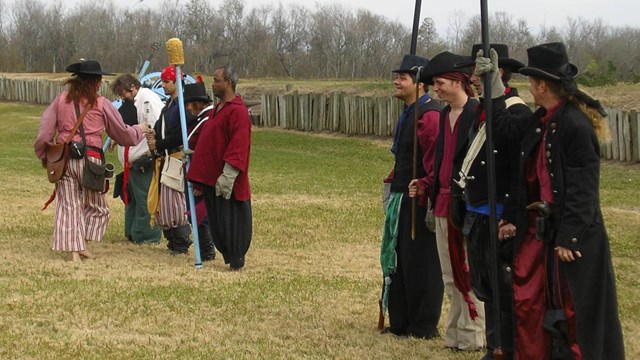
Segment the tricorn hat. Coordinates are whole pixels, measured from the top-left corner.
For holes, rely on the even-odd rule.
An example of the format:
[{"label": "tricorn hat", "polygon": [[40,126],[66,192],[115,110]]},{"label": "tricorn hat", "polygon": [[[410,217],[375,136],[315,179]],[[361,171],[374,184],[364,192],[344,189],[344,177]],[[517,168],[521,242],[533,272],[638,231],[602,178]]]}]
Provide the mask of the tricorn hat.
[{"label": "tricorn hat", "polygon": [[[492,43],[489,47],[495,50],[498,56],[498,63],[501,68],[509,69],[513,72],[517,72],[521,68],[525,66],[522,62],[517,60],[509,58],[509,50],[507,45],[503,44]],[[456,64],[456,67],[467,67],[475,65],[475,61],[477,56],[478,51],[482,49],[482,44],[473,44],[471,52],[471,57],[470,62]]]},{"label": "tricorn hat", "polygon": [[115,75],[110,73],[104,72],[101,68],[100,64],[96,61],[92,60],[87,60],[81,62],[75,63],[68,66],[65,71],[73,73],[75,75],[81,74],[94,75]]},{"label": "tricorn hat", "polygon": [[399,68],[391,72],[396,73],[406,73],[415,74],[420,67],[422,73],[430,61],[426,58],[422,57],[416,55],[406,54],[403,58]]},{"label": "tricorn hat", "polygon": [[470,57],[456,54],[446,51],[433,57],[429,63],[425,71],[425,82],[429,85],[433,85],[433,77],[439,75],[452,72],[461,72],[469,75],[471,72],[471,66],[457,66],[455,64],[470,63]]},{"label": "tricorn hat", "polygon": [[210,102],[212,101],[206,91],[205,84],[201,82],[197,82],[192,84],[186,84],[184,87],[184,102],[187,103],[195,101]]},{"label": "tricorn hat", "polygon": [[527,50],[528,58],[528,65],[518,70],[523,75],[556,80],[574,80],[578,74],[578,68],[573,64],[569,63],[567,52],[564,43],[556,42],[533,46]]}]

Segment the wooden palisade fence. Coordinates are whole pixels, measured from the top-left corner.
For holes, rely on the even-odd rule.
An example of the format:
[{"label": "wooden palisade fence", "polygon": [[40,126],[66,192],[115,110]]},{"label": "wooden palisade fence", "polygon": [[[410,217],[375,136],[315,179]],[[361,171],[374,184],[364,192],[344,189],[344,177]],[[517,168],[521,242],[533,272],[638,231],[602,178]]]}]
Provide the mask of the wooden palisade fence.
[{"label": "wooden palisade fence", "polygon": [[255,126],[276,127],[307,131],[322,131],[339,132],[350,135],[365,135],[392,136],[397,119],[403,107],[402,103],[393,97],[373,97],[349,96],[342,93],[320,94],[299,94],[295,92],[287,95],[262,95],[261,102],[261,115]]},{"label": "wooden palisade fence", "polygon": [[[339,132],[349,135],[358,135],[389,136],[393,134],[398,117],[403,108],[403,103],[392,97],[368,97],[348,95],[341,93],[319,94],[300,94],[295,92],[285,95],[261,95],[261,113],[252,115],[254,126],[270,127],[306,131],[319,131]],[[637,111],[626,111],[615,109],[606,109],[609,114],[609,122],[613,139],[611,143],[602,147],[601,154],[602,159],[636,162],[640,161],[640,118]],[[15,79],[2,76],[0,80],[0,100],[11,101],[21,101],[40,104],[49,104],[63,89],[62,81],[55,81],[40,79]],[[102,84],[101,93],[110,98],[114,98],[107,81]]]},{"label": "wooden palisade fence", "polygon": [[[392,97],[366,97],[345,95],[340,93],[322,94],[299,94],[295,92],[287,95],[262,95],[262,110],[260,118],[253,125],[307,131],[324,131],[339,132],[350,135],[361,135],[392,136],[399,115],[403,108],[403,103]],[[612,137],[612,142],[601,147],[601,155],[603,159],[633,162],[640,161],[640,117],[636,111],[626,111],[607,108]]]}]

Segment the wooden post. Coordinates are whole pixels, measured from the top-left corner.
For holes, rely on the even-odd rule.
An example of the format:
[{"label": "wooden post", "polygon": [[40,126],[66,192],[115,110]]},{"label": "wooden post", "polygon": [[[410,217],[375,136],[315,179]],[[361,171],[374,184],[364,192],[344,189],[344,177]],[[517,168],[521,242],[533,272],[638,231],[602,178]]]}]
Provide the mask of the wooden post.
[{"label": "wooden post", "polygon": [[638,112],[634,110],[629,112],[629,115],[631,134],[632,155],[630,160],[637,163],[640,159],[640,147],[638,142],[640,139],[640,127],[638,123]]},{"label": "wooden post", "polygon": [[624,161],[631,161],[631,132],[629,120],[629,114],[627,111],[623,111],[622,120],[622,131],[621,133],[623,137],[624,141]]},{"label": "wooden post", "polygon": [[611,158],[615,160],[619,160],[619,147],[618,142],[619,144],[618,131],[618,118],[616,109],[611,109],[609,113],[609,119],[611,127],[612,140],[611,147],[612,151],[611,154]]}]

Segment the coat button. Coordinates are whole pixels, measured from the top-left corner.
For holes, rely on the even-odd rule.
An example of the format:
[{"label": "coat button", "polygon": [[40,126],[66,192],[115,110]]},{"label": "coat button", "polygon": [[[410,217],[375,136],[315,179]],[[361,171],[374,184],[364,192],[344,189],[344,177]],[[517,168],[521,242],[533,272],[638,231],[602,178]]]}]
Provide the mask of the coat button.
[{"label": "coat button", "polygon": [[578,240],[577,238],[573,238],[572,237],[571,242],[575,244],[576,242],[577,244]]},{"label": "coat button", "polygon": [[481,161],[480,165],[481,164],[483,167],[485,165],[485,161]]},{"label": "coat button", "polygon": [[553,178],[554,177],[554,173],[550,173],[550,177]]},{"label": "coat button", "polygon": [[558,194],[558,191],[557,190],[553,190],[553,194]]},{"label": "coat button", "polygon": [[552,148],[552,144],[550,142],[548,145],[547,143],[547,148],[550,149]]},{"label": "coat button", "polygon": [[521,152],[521,156],[525,157],[523,156],[525,156],[525,152]]},{"label": "coat button", "polygon": [[556,129],[557,128],[557,124],[555,123],[551,123],[550,127],[552,128],[550,129]]},{"label": "coat button", "polygon": [[539,128],[536,128],[535,132],[539,134],[540,133],[543,131]]},{"label": "coat button", "polygon": [[509,193],[505,194],[505,198],[508,199],[509,198],[509,194],[507,194]]},{"label": "coat button", "polygon": [[511,267],[507,266],[506,268],[505,266],[505,271],[509,273],[511,272]]},{"label": "coat button", "polygon": [[546,154],[547,157],[551,157],[551,152],[549,151],[547,151]]}]

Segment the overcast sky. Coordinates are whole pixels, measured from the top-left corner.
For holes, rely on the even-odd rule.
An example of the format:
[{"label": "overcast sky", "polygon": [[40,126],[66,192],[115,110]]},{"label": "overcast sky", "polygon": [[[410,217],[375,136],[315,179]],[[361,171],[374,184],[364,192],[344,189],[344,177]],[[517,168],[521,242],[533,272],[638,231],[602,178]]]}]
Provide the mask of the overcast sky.
[{"label": "overcast sky", "polygon": [[[576,18],[580,17],[591,20],[601,18],[606,25],[638,27],[638,16],[636,10],[637,0],[511,0],[487,0],[489,12],[503,11],[512,14],[514,18],[525,18],[531,30],[535,32],[543,25],[550,26],[563,26],[568,16]],[[412,24],[415,5],[415,0],[351,0],[347,1],[327,0],[275,0],[243,0],[249,9],[262,4],[271,4],[275,5],[280,1],[284,5],[296,3],[301,4],[311,9],[315,8],[315,4],[325,4],[340,3],[352,9],[364,8],[393,20],[397,20],[410,28]],[[421,18],[430,17],[435,21],[438,32],[441,36],[446,35],[451,19],[456,12],[462,12],[466,20],[480,12],[480,0],[443,0],[435,1],[422,0]],[[149,7],[154,8],[158,7],[162,0],[113,0],[117,7],[134,9]],[[223,0],[208,0],[215,8],[221,4]],[[66,0],[66,6],[87,0]],[[188,0],[175,0],[180,4],[186,4]]]}]

